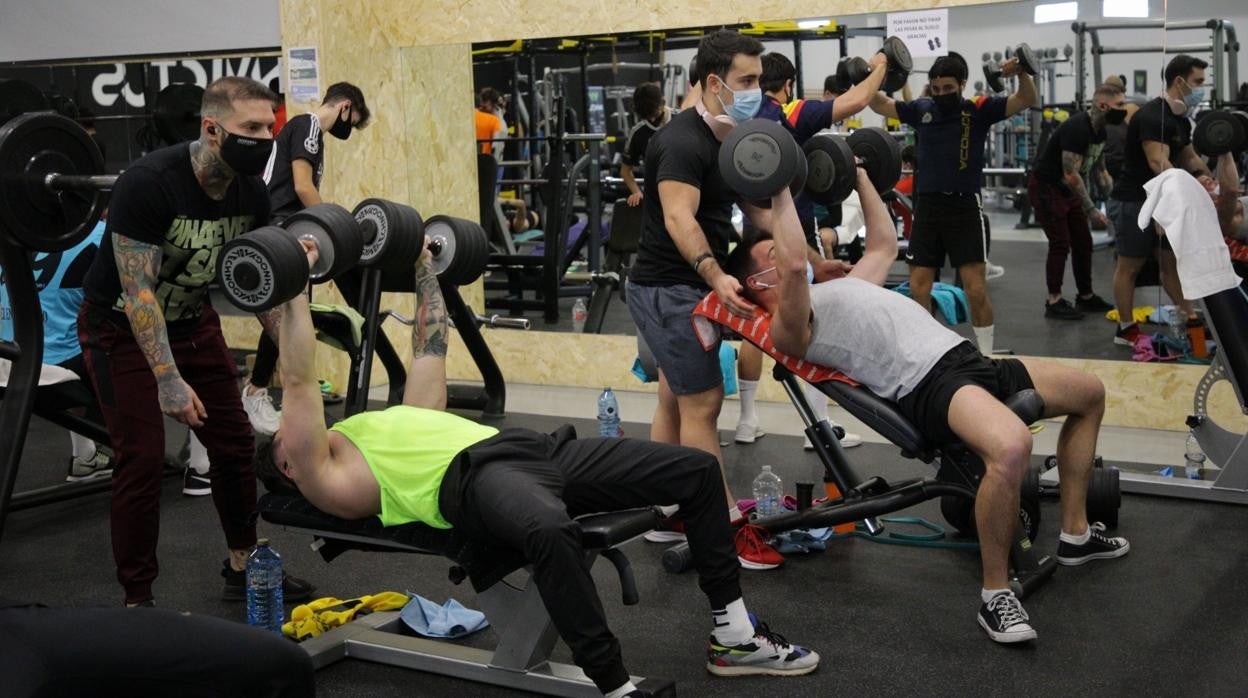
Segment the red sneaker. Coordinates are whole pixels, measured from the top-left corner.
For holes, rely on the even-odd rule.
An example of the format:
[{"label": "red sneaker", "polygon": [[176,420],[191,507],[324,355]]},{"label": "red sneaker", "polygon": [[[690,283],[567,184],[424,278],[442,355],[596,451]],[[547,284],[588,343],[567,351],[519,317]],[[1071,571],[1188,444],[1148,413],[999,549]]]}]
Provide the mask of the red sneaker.
[{"label": "red sneaker", "polygon": [[778,568],[784,561],[784,557],[767,542],[768,533],[760,527],[752,524],[746,524],[739,529],[735,536],[735,542],[741,567],[753,570],[762,570]]}]

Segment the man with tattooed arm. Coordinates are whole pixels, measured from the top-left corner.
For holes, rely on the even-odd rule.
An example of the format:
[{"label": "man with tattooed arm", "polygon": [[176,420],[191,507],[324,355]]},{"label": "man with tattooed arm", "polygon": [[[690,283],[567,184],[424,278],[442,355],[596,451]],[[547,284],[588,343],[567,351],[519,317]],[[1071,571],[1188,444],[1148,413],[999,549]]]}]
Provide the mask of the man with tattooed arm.
[{"label": "man with tattooed arm", "polygon": [[[204,92],[200,139],[151,152],[126,168],[113,189],[106,235],[84,283],[85,297],[78,318],[79,337],[116,457],[112,485],[111,524],[113,553],[127,606],[154,605],[152,586],[158,571],[156,555],[164,448],[163,414],[189,426],[209,451],[212,494],[229,550],[221,571],[225,599],[245,599],[245,561],[257,538],[252,519],[256,504],[253,434],[241,401],[236,364],[222,336],[219,318],[206,297],[223,244],[269,221],[269,196],[260,176],[272,152],[275,96],[265,85],[242,77],[226,77],[212,82]],[[286,577],[285,600],[305,599],[314,588],[299,579]],[[281,318],[280,307],[257,316],[275,341]]]}]

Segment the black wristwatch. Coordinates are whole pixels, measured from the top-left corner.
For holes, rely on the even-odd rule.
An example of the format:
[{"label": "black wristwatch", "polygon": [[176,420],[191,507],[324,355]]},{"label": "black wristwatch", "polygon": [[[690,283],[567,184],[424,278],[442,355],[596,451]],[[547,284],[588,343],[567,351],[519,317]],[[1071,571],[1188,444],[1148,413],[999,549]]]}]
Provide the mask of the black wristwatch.
[{"label": "black wristwatch", "polygon": [[709,252],[705,252],[695,258],[695,259],[692,263],[692,267],[695,272],[697,272],[700,265],[704,260],[709,259],[713,259],[714,255]]}]

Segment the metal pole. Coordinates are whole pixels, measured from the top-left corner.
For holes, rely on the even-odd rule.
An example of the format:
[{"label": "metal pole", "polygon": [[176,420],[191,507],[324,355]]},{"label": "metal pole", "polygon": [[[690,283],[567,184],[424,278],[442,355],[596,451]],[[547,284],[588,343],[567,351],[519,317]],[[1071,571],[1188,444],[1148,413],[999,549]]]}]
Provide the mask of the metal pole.
[{"label": "metal pole", "polygon": [[43,351],[43,316],[31,265],[32,254],[24,248],[0,238],[0,265],[6,270],[6,283],[10,297],[14,342],[2,344],[13,357],[11,370],[0,410],[0,535],[2,535],[20,463],[37,389]]},{"label": "metal pole", "polygon": [[1214,109],[1219,108],[1225,95],[1230,94],[1224,89],[1225,83],[1225,68],[1227,64],[1227,59],[1223,46],[1223,34],[1220,20],[1210,20],[1212,39],[1212,57],[1214,73],[1214,83],[1210,100]]},{"label": "metal pole", "polygon": [[793,37],[794,53],[795,76],[794,87],[794,98],[800,97],[803,90],[804,81],[803,76],[802,42],[801,37]]},{"label": "metal pole", "polygon": [[1086,77],[1086,68],[1085,23],[1075,22],[1070,26],[1076,37],[1074,54],[1075,62],[1075,101],[1078,105],[1083,103],[1085,81]]},{"label": "metal pole", "polygon": [[589,112],[590,108],[589,103],[589,84],[588,61],[588,48],[583,44],[581,49],[580,64],[581,92],[580,99],[581,117],[580,122],[586,131],[588,131]]},{"label": "metal pole", "polygon": [[601,141],[589,141],[589,154],[590,160],[588,170],[587,197],[588,215],[588,226],[585,234],[589,235],[588,244],[589,270],[593,272],[601,272],[601,227],[602,209],[600,175],[600,165]]},{"label": "metal pole", "polygon": [[118,175],[67,175],[55,173],[50,173],[45,176],[45,186],[54,191],[80,190],[95,191],[107,191],[112,189],[118,179]]},{"label": "metal pole", "polygon": [[1092,85],[1094,89],[1102,83],[1102,66],[1099,35],[1096,30],[1089,31],[1092,41],[1092,46],[1089,48],[1093,58],[1093,65],[1094,69]]},{"label": "metal pole", "polygon": [[1167,54],[1211,52],[1215,50],[1214,44],[1170,44],[1166,46],[1154,45],[1120,46],[1094,46],[1093,52],[1099,66],[1099,56],[1105,54],[1163,53]]}]

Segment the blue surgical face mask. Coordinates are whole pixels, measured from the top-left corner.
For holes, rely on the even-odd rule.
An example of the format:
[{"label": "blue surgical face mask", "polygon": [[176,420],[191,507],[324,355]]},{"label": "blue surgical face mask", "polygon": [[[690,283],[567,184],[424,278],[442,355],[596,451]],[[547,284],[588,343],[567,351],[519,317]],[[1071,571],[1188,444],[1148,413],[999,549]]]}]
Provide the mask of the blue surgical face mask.
[{"label": "blue surgical face mask", "polygon": [[724,89],[734,96],[733,104],[727,105],[717,96],[725,113],[739,123],[755,117],[761,107],[762,101],[762,95],[761,88],[744,89],[735,91],[728,87],[718,75],[716,75]]},{"label": "blue surgical face mask", "polygon": [[806,271],[807,279],[809,284],[813,284],[815,279],[813,266],[809,260],[807,260],[806,265]]},{"label": "blue surgical face mask", "polygon": [[1188,87],[1189,93],[1184,96],[1184,103],[1190,108],[1197,107],[1200,103],[1204,101],[1205,95],[1205,88],[1193,87],[1184,78],[1184,84]]}]

